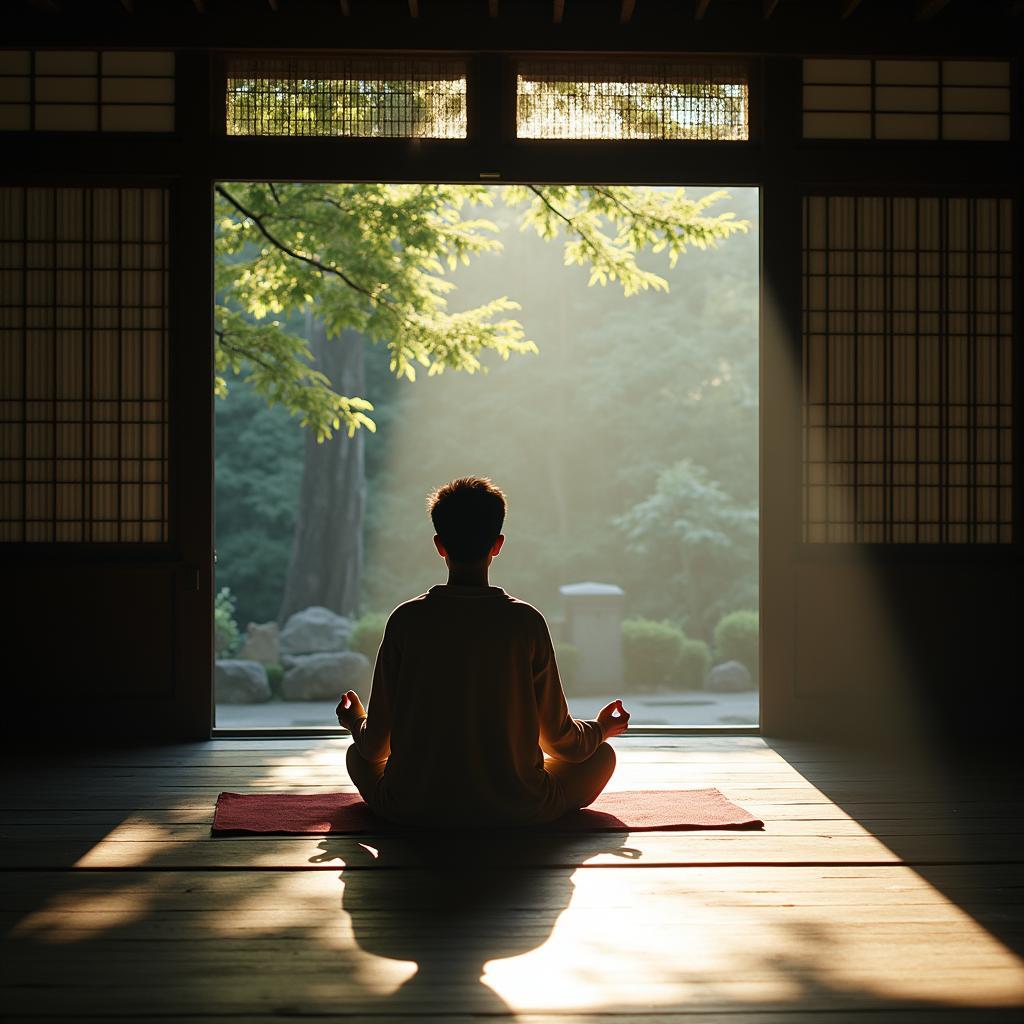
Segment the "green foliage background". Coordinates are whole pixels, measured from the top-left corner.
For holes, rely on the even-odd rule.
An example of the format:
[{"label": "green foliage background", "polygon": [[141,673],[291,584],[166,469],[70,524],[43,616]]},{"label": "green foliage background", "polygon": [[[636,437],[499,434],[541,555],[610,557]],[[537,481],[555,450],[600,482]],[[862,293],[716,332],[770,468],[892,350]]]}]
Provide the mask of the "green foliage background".
[{"label": "green foliage background", "polygon": [[[444,567],[433,551],[423,497],[438,481],[470,473],[488,474],[508,492],[507,546],[492,568],[493,581],[558,618],[558,585],[588,579],[618,583],[626,589],[628,614],[675,621],[691,636],[708,640],[721,613],[756,606],[757,366],[757,192],[737,188],[719,206],[753,222],[755,230],[729,238],[716,249],[688,252],[669,270],[663,257],[648,254],[639,261],[667,278],[670,292],[645,291],[626,299],[618,288],[588,287],[588,268],[564,265],[562,248],[517,228],[517,213],[498,205],[485,211],[499,225],[504,251],[486,253],[453,273],[452,308],[472,308],[503,294],[518,302],[525,336],[536,341],[539,354],[520,353],[505,361],[492,352],[481,353],[487,376],[447,374],[400,381],[390,372],[388,348],[366,346],[367,388],[378,433],[365,436],[368,488],[363,610],[386,610],[443,578]],[[227,401],[217,403],[217,518],[218,586],[229,585],[237,598],[239,624],[275,617],[288,559],[301,466],[302,436],[296,421],[238,381]],[[690,586],[693,572],[699,571],[700,588]]]}]

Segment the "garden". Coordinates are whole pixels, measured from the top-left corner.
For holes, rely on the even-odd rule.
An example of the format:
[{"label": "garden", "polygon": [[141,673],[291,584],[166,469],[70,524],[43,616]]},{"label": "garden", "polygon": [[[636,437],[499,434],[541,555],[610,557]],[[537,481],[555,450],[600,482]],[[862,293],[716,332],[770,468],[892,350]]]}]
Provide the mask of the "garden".
[{"label": "garden", "polygon": [[[492,566],[492,583],[537,606],[548,618],[570,706],[582,715],[603,696],[631,696],[640,708],[633,721],[672,724],[754,724],[757,720],[757,366],[758,258],[756,189],[621,189],[613,197],[636,214],[616,222],[582,190],[508,199],[497,186],[469,197],[433,196],[421,220],[386,239],[389,265],[414,242],[434,257],[416,285],[443,299],[441,321],[418,327],[404,355],[393,323],[376,324],[324,270],[305,278],[261,231],[303,256],[313,251],[311,224],[302,224],[285,186],[227,186],[223,218],[218,227],[221,349],[216,414],[217,680],[218,724],[331,724],[334,696],[349,685],[365,689],[385,618],[392,607],[444,580],[444,566],[434,551],[423,499],[436,484],[470,472],[489,476],[508,493],[507,544]],[[498,242],[450,260],[434,229]],[[346,264],[326,243],[316,243],[316,259],[351,272],[355,240],[348,240]],[[408,317],[427,317],[405,279],[388,282],[391,295],[410,288]],[[546,201],[575,223],[529,219]],[[298,365],[314,373],[298,386],[276,379]],[[369,252],[366,280],[395,274]],[[352,203],[351,193],[333,192],[334,210]]]}]

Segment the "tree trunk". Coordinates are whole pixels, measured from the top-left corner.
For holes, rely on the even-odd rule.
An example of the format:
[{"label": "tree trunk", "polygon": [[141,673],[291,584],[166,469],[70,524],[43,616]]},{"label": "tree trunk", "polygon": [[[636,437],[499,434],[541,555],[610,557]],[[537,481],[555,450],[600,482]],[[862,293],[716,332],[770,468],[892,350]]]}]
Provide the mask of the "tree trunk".
[{"label": "tree trunk", "polygon": [[[351,439],[343,429],[319,445],[311,431],[306,435],[303,467],[294,538],[279,619],[282,624],[294,612],[313,605],[323,606],[343,615],[357,614],[363,563],[363,523],[366,487],[364,457],[364,431],[360,428]],[[344,330],[339,337],[328,340],[324,324],[314,317],[306,318],[315,367],[325,373],[338,393],[349,396],[364,395],[364,337],[354,330]]]}]

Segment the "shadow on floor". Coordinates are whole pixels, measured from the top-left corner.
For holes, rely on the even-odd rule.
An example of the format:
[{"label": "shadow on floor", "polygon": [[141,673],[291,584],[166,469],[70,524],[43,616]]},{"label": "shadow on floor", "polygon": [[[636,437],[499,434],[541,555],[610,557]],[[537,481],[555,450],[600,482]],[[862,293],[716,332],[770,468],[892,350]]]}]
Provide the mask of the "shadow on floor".
[{"label": "shadow on floor", "polygon": [[952,903],[1024,961],[1024,929],[1021,924],[1024,885],[1024,773],[1018,757],[1010,758],[1001,753],[929,752],[922,746],[900,753],[890,749],[860,752],[844,761],[845,770],[838,774],[826,747],[819,747],[827,756],[819,762],[804,746],[765,740],[797,772]]}]

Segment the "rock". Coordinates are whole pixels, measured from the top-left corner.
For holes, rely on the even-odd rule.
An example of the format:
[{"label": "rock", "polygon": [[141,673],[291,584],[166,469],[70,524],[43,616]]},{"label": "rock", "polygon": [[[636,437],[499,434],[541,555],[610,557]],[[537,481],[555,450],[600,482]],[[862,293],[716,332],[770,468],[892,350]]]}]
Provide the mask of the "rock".
[{"label": "rock", "polygon": [[744,664],[737,661],[729,661],[714,666],[705,677],[703,686],[706,691],[718,693],[726,693],[747,691],[753,689],[754,685],[751,674]]},{"label": "rock", "polygon": [[370,678],[370,662],[365,656],[356,652],[346,651],[331,653],[320,653],[291,658],[292,665],[284,675],[281,686],[282,697],[286,700],[338,700],[343,692],[349,689],[364,689]]},{"label": "rock", "polygon": [[325,652],[337,652],[345,649],[353,624],[351,620],[323,607],[311,606],[293,614],[287,621],[280,634],[279,649],[281,654],[298,655]]},{"label": "rock", "polygon": [[217,703],[242,704],[266,702],[271,698],[271,692],[266,671],[263,665],[254,660],[232,659],[216,660],[215,669],[215,697]]},{"label": "rock", "polygon": [[276,622],[271,622],[260,624],[249,622],[245,637],[238,655],[239,659],[255,661],[265,665],[271,665],[278,664],[280,660],[279,643],[279,628]]}]

